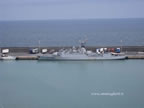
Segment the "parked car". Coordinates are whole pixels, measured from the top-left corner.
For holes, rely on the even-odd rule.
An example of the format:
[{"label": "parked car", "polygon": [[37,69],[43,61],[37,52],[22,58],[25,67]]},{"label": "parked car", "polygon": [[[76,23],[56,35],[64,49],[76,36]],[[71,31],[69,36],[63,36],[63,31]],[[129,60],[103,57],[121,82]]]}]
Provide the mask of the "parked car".
[{"label": "parked car", "polygon": [[8,54],[9,53],[9,49],[2,49],[2,54]]},{"label": "parked car", "polygon": [[43,54],[47,53],[49,51],[46,49],[42,49],[41,52]]},{"label": "parked car", "polygon": [[116,53],[120,53],[121,51],[121,49],[120,48],[116,48],[115,51]]},{"label": "parked car", "polygon": [[30,54],[35,54],[39,53],[39,49],[37,48],[33,48],[35,49],[30,49]]}]

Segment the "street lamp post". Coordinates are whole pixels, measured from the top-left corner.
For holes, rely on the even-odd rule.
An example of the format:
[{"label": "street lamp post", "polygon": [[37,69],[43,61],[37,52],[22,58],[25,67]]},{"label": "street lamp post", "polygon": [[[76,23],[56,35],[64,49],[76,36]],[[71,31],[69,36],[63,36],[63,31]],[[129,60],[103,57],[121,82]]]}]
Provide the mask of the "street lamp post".
[{"label": "street lamp post", "polygon": [[40,54],[40,39],[38,42],[38,46],[39,52]]},{"label": "street lamp post", "polygon": [[121,42],[121,53],[123,51],[122,46],[123,40],[119,41]]}]

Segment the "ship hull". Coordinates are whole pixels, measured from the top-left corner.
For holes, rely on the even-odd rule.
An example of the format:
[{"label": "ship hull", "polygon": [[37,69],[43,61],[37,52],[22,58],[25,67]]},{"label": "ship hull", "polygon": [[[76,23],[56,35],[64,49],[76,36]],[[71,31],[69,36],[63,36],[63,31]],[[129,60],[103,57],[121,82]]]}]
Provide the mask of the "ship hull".
[{"label": "ship hull", "polygon": [[102,60],[122,60],[126,59],[126,56],[113,56],[109,57],[105,56],[93,57],[87,57],[89,56],[85,57],[64,57],[58,56],[54,57],[46,56],[39,56],[39,60],[43,60],[54,61],[89,61]]}]

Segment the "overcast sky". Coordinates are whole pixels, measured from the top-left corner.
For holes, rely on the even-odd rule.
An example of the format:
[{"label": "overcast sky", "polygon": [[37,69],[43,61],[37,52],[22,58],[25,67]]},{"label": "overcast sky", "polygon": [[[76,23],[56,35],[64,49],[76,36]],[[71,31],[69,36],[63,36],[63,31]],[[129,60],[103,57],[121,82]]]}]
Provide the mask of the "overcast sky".
[{"label": "overcast sky", "polygon": [[39,20],[58,19],[82,19],[101,18],[144,18],[144,0],[0,0],[0,20]]}]

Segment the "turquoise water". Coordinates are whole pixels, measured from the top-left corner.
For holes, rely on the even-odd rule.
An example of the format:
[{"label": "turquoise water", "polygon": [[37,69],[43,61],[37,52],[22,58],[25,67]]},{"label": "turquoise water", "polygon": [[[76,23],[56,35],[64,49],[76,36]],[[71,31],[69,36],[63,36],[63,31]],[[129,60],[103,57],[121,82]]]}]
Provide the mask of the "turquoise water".
[{"label": "turquoise water", "polygon": [[28,46],[28,47],[33,46],[38,46],[38,42],[40,39],[41,43],[40,46],[68,46],[79,45],[78,41],[87,38],[88,40],[87,45],[90,46],[109,46],[118,45],[139,46],[144,45],[144,18],[132,18],[130,19],[103,19],[83,20],[57,20],[37,21],[0,21],[0,46],[6,47],[7,46],[18,46],[16,47],[25,46],[23,47]]},{"label": "turquoise water", "polygon": [[[144,77],[144,60],[120,60],[116,61],[61,61],[57,62],[57,61],[52,62],[36,61],[0,61],[0,108],[143,108],[144,106],[143,99],[144,101],[144,88],[143,84],[144,80],[143,75]],[[110,93],[108,94],[115,93],[120,93],[120,95],[96,95],[96,93]]]}]

